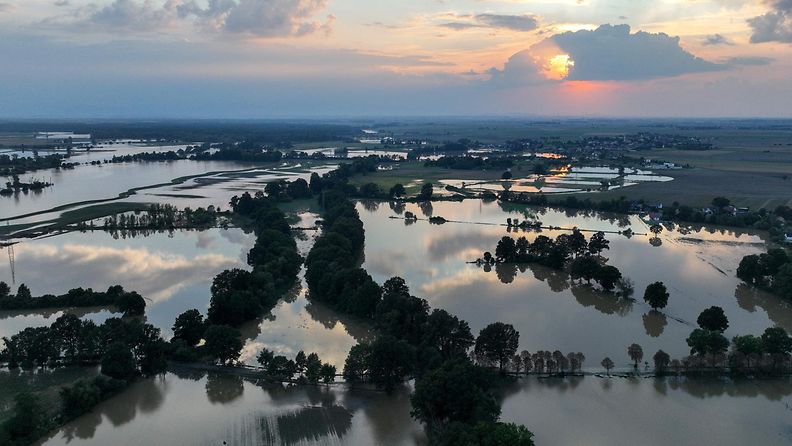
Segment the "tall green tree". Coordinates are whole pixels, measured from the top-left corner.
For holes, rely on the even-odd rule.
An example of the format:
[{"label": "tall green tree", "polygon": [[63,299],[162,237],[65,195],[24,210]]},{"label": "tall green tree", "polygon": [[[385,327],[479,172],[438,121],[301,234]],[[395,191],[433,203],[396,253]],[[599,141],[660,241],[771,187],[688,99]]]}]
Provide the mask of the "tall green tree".
[{"label": "tall green tree", "polygon": [[512,325],[498,322],[489,325],[480,331],[478,338],[476,339],[474,351],[477,357],[485,359],[497,363],[501,372],[503,372],[505,366],[510,358],[516,353],[519,346],[519,334]]},{"label": "tall green tree", "polygon": [[666,287],[663,282],[659,282],[650,283],[647,287],[644,294],[644,299],[654,310],[665,308],[668,302],[669,294]]}]

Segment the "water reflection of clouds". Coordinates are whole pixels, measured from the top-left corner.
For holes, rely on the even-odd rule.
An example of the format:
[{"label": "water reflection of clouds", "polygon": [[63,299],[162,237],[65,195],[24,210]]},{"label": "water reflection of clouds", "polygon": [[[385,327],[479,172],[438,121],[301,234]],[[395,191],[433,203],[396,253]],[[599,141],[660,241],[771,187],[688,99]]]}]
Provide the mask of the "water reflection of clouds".
[{"label": "water reflection of clouds", "polygon": [[115,247],[69,243],[61,245],[37,243],[27,243],[17,246],[17,271],[29,271],[40,272],[33,277],[22,274],[17,283],[27,281],[34,294],[61,293],[78,286],[102,289],[117,283],[136,291],[155,302],[165,301],[187,284],[205,281],[223,269],[239,266],[238,261],[221,254],[201,254],[191,258],[178,254],[153,250],[143,247]]}]

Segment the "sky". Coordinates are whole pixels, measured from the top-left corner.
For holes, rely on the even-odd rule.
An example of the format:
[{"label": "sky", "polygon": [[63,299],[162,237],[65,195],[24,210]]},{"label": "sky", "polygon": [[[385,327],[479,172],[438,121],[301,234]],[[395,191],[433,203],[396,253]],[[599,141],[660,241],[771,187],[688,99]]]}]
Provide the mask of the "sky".
[{"label": "sky", "polygon": [[402,116],[553,116],[628,117],[792,117],[792,0],[198,0],[0,0],[0,118],[264,118]]}]

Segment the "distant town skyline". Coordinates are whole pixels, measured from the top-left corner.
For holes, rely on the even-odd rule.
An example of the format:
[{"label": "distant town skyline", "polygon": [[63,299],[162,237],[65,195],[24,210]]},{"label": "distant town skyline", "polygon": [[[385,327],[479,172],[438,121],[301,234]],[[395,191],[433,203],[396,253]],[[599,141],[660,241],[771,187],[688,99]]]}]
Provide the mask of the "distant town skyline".
[{"label": "distant town skyline", "polygon": [[0,118],[253,118],[371,116],[467,116],[510,115],[618,117],[792,117],[792,0],[405,0],[387,2],[375,0],[0,0]]}]

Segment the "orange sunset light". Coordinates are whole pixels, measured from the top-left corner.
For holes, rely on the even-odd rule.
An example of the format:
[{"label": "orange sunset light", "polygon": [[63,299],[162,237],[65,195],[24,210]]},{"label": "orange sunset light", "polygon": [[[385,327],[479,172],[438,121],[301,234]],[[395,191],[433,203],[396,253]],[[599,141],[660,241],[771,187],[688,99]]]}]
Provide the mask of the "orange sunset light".
[{"label": "orange sunset light", "polygon": [[547,69],[546,73],[549,78],[554,79],[561,80],[567,77],[569,71],[574,65],[574,60],[572,60],[568,54],[559,54],[550,58],[547,64]]}]

